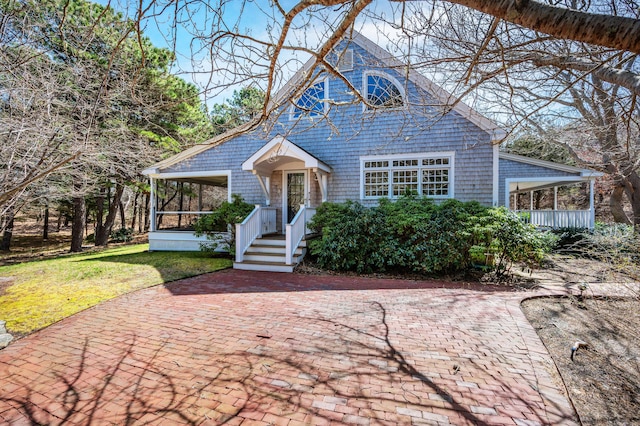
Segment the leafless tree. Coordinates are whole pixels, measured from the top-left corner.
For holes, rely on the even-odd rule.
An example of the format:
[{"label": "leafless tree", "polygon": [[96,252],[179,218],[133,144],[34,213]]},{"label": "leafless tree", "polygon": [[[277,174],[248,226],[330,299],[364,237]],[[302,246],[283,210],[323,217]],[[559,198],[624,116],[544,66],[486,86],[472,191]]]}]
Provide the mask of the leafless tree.
[{"label": "leafless tree", "polygon": [[[427,14],[424,9],[407,11],[404,30],[412,41],[412,57],[417,67],[427,70],[437,69],[440,73],[439,79],[453,91],[474,100],[481,109],[491,112],[514,130],[525,128],[538,132],[564,146],[581,165],[607,173],[616,182],[609,201],[615,221],[640,225],[640,180],[638,175],[640,154],[640,112],[636,100],[640,90],[640,62],[636,53],[555,38],[479,13],[471,13],[456,5],[445,8],[435,6]],[[628,16],[637,21],[640,11],[630,3],[604,0],[580,5],[588,12],[593,10]],[[625,196],[633,208],[633,217],[628,219],[622,207]],[[565,7],[579,7],[569,2]]]},{"label": "leafless tree", "polygon": [[206,137],[206,118],[195,88],[169,73],[169,65],[174,58],[169,50],[154,47],[141,33],[135,23],[109,9],[81,0],[48,0],[39,2],[4,2],[0,4],[0,98],[3,127],[0,134],[4,140],[0,149],[0,208],[15,213],[18,200],[24,201],[34,184],[46,185],[44,178],[52,177],[62,196],[73,200],[74,210],[72,252],[81,250],[85,227],[87,197],[95,198],[98,212],[96,223],[96,244],[105,245],[117,215],[125,185],[135,182],[144,166],[159,160],[164,152],[175,152],[198,138]]}]

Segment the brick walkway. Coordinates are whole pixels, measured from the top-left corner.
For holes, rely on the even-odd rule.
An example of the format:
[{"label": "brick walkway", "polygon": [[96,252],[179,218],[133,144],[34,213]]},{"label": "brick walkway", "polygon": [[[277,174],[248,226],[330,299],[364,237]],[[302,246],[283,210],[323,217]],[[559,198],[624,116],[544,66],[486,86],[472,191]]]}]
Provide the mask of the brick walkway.
[{"label": "brick walkway", "polygon": [[226,424],[230,425],[415,424],[573,424],[574,414],[556,381],[552,361],[518,306],[522,297],[530,293],[495,292],[453,288],[442,283],[250,272],[227,270],[133,293],[88,310],[20,340],[0,352],[0,422],[11,424]]}]

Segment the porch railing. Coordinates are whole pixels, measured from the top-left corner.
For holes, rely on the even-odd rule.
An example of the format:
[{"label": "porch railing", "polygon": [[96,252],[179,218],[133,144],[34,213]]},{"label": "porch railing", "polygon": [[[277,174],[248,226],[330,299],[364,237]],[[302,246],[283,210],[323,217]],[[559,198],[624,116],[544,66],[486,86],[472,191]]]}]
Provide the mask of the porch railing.
[{"label": "porch railing", "polygon": [[293,264],[293,256],[300,243],[306,234],[309,232],[307,227],[308,223],[315,214],[316,209],[308,208],[302,204],[299,210],[291,222],[286,225],[285,244],[285,262],[288,266]]},{"label": "porch railing", "polygon": [[155,229],[152,231],[172,230],[185,231],[193,230],[193,224],[200,216],[205,215],[212,214],[212,211],[155,211]]},{"label": "porch railing", "polygon": [[518,210],[517,212],[522,218],[526,222],[537,226],[555,229],[562,228],[592,228],[592,222],[591,218],[592,214],[590,210]]},{"label": "porch railing", "polygon": [[245,219],[242,223],[236,225],[236,262],[242,262],[244,258],[244,254],[255,240],[264,234],[276,232],[276,208],[263,207],[256,205],[254,209]]}]

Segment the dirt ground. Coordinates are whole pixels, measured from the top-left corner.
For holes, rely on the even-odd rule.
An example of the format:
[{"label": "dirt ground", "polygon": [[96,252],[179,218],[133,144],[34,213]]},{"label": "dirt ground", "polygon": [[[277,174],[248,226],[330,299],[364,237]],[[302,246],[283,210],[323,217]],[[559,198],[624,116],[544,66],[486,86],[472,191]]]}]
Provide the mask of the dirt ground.
[{"label": "dirt ground", "polygon": [[[616,300],[609,298],[571,297],[567,298],[545,298],[531,299],[522,303],[523,310],[552,356],[582,423],[586,425],[625,425],[640,424],[640,300]],[[571,359],[572,347],[579,347]]]},{"label": "dirt ground", "polygon": [[[530,299],[523,302],[522,309],[552,356],[572,402],[582,423],[586,425],[640,425],[640,297],[637,265],[619,265],[568,256],[553,255],[543,269],[534,271],[527,276],[535,282],[534,287],[556,288],[560,286],[570,290],[572,297],[547,297]],[[579,288],[581,283],[586,283],[586,289],[581,292]],[[571,352],[577,346],[572,359]]]}]

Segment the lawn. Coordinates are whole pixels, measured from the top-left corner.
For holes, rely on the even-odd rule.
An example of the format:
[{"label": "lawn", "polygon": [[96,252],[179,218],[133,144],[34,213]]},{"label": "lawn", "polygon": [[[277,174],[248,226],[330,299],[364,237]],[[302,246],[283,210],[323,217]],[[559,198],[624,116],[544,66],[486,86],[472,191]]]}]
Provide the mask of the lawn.
[{"label": "lawn", "polygon": [[0,266],[0,319],[6,321],[9,332],[20,335],[30,333],[99,303],[126,293],[175,280],[231,267],[231,260],[224,258],[212,258],[206,254],[198,252],[148,252],[148,244],[140,244],[119,247],[98,252],[62,256],[51,259],[27,262],[6,266]]}]

